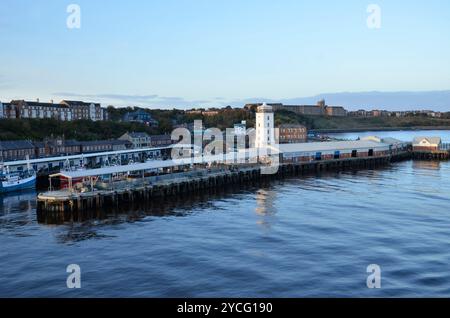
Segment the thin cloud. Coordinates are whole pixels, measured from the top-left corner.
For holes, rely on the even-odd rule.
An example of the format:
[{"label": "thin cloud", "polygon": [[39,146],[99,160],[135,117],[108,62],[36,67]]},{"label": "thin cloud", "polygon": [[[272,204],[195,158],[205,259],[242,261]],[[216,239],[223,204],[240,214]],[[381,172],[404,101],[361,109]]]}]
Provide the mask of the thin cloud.
[{"label": "thin cloud", "polygon": [[201,105],[210,103],[210,100],[189,100],[182,97],[172,96],[160,96],[156,94],[146,95],[109,94],[83,94],[71,92],[57,92],[52,95],[67,98],[90,99],[104,103],[114,104],[118,106],[141,106],[166,108],[177,107],[184,108],[193,107],[197,107]]},{"label": "thin cloud", "polygon": [[65,92],[57,92],[59,93],[55,93],[52,95],[59,96],[68,97],[85,98],[104,99],[108,99],[133,102],[134,101],[139,102],[153,100],[159,97],[155,94],[151,95],[137,95],[115,94],[84,94]]},{"label": "thin cloud", "polygon": [[172,102],[178,102],[183,101],[185,100],[181,97],[159,97],[159,100],[163,101]]}]

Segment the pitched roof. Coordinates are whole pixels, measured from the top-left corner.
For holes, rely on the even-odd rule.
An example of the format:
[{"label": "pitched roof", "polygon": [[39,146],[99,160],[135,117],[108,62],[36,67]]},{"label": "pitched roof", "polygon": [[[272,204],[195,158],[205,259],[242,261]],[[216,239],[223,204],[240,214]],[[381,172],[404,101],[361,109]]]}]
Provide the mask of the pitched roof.
[{"label": "pitched roof", "polygon": [[365,141],[371,141],[378,142],[382,142],[382,138],[381,138],[377,136],[367,136],[360,138],[360,140]]},{"label": "pitched roof", "polygon": [[81,142],[76,140],[65,140],[64,142],[64,146],[77,146],[81,145]]},{"label": "pitched roof", "polygon": [[10,104],[19,106],[24,105],[30,106],[45,107],[63,108],[67,108],[68,106],[63,104],[59,104],[43,102],[32,101],[18,100],[12,100]]},{"label": "pitched roof", "polygon": [[113,145],[132,145],[132,143],[128,140],[110,140],[110,143]]},{"label": "pitched roof", "polygon": [[31,141],[23,140],[17,140],[13,141],[0,141],[0,150],[8,150],[27,149],[34,148],[34,146],[32,142]]},{"label": "pitched roof", "polygon": [[96,106],[100,106],[100,103],[88,102],[78,101],[64,100],[59,103],[61,104],[65,104],[71,107],[87,107],[93,104]]},{"label": "pitched roof", "polygon": [[387,138],[382,138],[381,141],[383,143],[395,145],[398,144],[403,144],[404,142],[398,139],[389,137],[385,137]]},{"label": "pitched roof", "polygon": [[155,140],[155,141],[158,140],[171,140],[171,135],[170,135],[164,134],[166,135],[151,135],[150,137],[152,141]]},{"label": "pitched roof", "polygon": [[133,138],[146,138],[151,137],[145,132],[130,132],[132,133],[127,133]]},{"label": "pitched roof", "polygon": [[151,114],[142,109],[138,109],[138,110],[132,112],[128,112],[124,114],[123,119],[125,121],[146,121],[154,123],[156,123],[158,122],[154,119],[153,118]]},{"label": "pitched roof", "polygon": [[93,141],[82,141],[81,140],[80,145],[84,146],[101,145],[110,145],[112,144],[111,140],[95,140]]},{"label": "pitched roof", "polygon": [[303,125],[299,124],[283,124],[279,125],[279,128],[307,128]]},{"label": "pitched roof", "polygon": [[438,144],[438,146],[441,142],[441,138],[439,137],[415,137],[413,141],[413,144],[419,144],[423,141],[426,140],[428,143],[433,144]]}]

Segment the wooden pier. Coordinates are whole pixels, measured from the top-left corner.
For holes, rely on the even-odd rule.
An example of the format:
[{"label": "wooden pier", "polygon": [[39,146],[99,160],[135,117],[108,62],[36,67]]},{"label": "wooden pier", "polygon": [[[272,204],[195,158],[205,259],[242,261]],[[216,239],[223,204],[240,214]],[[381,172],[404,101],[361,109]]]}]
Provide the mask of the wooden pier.
[{"label": "wooden pier", "polygon": [[377,157],[350,158],[330,160],[280,164],[276,174],[261,174],[262,165],[244,166],[235,166],[215,172],[204,170],[204,174],[186,177],[181,174],[180,178],[175,177],[168,180],[163,180],[149,184],[144,181],[140,183],[132,184],[126,187],[109,190],[98,190],[81,193],[68,191],[52,191],[38,195],[37,206],[38,213],[74,213],[99,209],[116,208],[125,203],[138,202],[146,202],[160,198],[167,198],[185,194],[202,192],[226,186],[237,186],[251,182],[276,179],[292,176],[311,174],[323,171],[358,169],[366,169],[389,164],[394,161],[410,159],[411,152],[402,152],[397,154]]},{"label": "wooden pier", "polygon": [[439,150],[437,151],[414,151],[412,154],[413,159],[420,160],[449,160],[450,158],[450,151],[446,150]]}]

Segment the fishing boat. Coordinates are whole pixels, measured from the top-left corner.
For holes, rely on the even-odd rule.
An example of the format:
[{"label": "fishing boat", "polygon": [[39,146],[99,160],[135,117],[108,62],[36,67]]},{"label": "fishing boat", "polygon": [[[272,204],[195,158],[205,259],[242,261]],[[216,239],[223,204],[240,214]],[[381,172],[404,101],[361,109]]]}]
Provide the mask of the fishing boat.
[{"label": "fishing boat", "polygon": [[28,189],[35,188],[36,184],[36,174],[33,169],[29,169],[22,171],[14,172],[10,172],[8,167],[5,168],[0,175],[0,193],[6,193]]},{"label": "fishing boat", "polygon": [[3,160],[1,160],[0,165],[0,193],[7,193],[29,189],[34,189],[36,186],[36,173],[32,167],[29,160],[29,156],[26,156],[27,164],[26,170],[24,170],[13,172],[10,171],[9,166],[3,166]]}]

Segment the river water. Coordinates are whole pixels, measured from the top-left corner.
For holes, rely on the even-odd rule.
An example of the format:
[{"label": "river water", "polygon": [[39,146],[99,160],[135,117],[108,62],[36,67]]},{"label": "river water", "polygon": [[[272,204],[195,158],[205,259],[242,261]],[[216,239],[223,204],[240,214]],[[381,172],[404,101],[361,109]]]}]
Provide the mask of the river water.
[{"label": "river water", "polygon": [[[215,296],[238,297],[313,297],[322,296],[367,297],[393,296],[400,297],[435,296],[450,297],[450,162],[406,161],[381,169],[339,172],[284,180],[245,188],[224,190],[217,193],[153,204],[146,208],[90,215],[81,221],[67,221],[61,224],[36,216],[35,192],[0,197],[0,297],[41,296],[70,297],[211,297]],[[77,263],[81,269],[81,289],[68,289],[66,285],[66,266]],[[381,267],[381,289],[369,289],[366,284],[367,268],[371,263]],[[450,132],[421,132],[426,135],[441,135],[445,140]],[[400,133],[389,133],[394,138]]]},{"label": "river water", "polygon": [[395,138],[404,141],[411,142],[416,137],[431,137],[436,136],[441,137],[443,143],[450,143],[450,131],[436,130],[423,131],[419,130],[415,131],[406,131],[381,131],[371,132],[373,131],[361,132],[343,133],[327,134],[330,136],[342,139],[356,140],[358,137],[377,136],[382,138],[389,137]]}]

